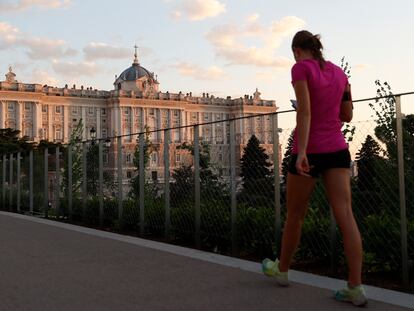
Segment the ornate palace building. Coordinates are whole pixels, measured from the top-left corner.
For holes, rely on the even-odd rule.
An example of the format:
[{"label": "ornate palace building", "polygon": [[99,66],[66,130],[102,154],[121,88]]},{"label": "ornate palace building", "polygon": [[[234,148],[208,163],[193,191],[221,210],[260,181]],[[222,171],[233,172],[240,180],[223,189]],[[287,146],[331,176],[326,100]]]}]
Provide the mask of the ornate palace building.
[{"label": "ornate palace building", "polygon": [[[90,129],[96,129],[96,138],[104,138],[142,132],[147,127],[151,130],[205,123],[258,114],[275,112],[277,108],[274,101],[261,99],[258,89],[252,96],[246,95],[242,98],[218,98],[205,92],[202,96],[194,96],[190,93],[178,93],[160,92],[159,83],[156,75],[140,65],[136,52],[132,66],[123,71],[115,81],[113,90],[106,91],[74,86],[60,88],[37,84],[18,83],[11,67],[6,75],[6,80],[0,83],[0,128],[13,128],[21,131],[20,135],[28,137],[33,141],[47,140],[57,142],[67,143],[73,130],[82,119],[83,129],[83,139],[90,139]],[[257,136],[265,148],[272,152],[271,119],[268,115],[241,120],[236,127],[236,142],[239,146],[245,144],[253,132]],[[202,140],[209,141],[218,149],[212,151],[219,161],[228,143],[229,127],[228,122],[200,126],[200,136]],[[162,132],[156,132],[151,137],[153,144],[158,147],[151,156],[152,170],[162,172]],[[193,127],[172,130],[171,137],[172,145],[193,140]],[[125,152],[125,164],[132,164],[132,156],[136,141],[136,134],[122,138]],[[173,167],[183,161],[178,154],[173,154],[171,163]],[[129,177],[128,170],[125,177]]]}]

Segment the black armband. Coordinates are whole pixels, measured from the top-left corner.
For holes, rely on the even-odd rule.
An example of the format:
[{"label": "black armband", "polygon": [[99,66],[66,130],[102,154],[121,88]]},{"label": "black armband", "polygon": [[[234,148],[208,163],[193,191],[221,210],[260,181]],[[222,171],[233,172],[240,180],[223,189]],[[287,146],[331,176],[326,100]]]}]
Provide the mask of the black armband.
[{"label": "black armband", "polygon": [[349,91],[345,91],[342,98],[342,101],[352,101],[351,93]]}]

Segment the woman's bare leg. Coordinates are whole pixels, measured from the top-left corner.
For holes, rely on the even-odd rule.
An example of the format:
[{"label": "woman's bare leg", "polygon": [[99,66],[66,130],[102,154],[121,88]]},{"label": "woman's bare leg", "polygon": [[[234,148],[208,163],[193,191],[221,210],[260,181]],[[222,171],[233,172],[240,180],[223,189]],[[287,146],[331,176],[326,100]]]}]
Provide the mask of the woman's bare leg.
[{"label": "woman's bare leg", "polygon": [[362,243],[360,233],[352,211],[350,176],[349,169],[339,168],[326,170],[323,175],[324,183],[328,198],[336,220],[342,233],[343,237],[345,254],[348,262],[349,272],[348,284],[351,286],[356,286],[361,284],[362,256]]},{"label": "woman's bare leg", "polygon": [[299,175],[288,173],[287,184],[287,219],[284,227],[282,241],[281,253],[279,267],[280,271],[283,272],[288,271],[292,259],[300,240],[303,221],[306,214],[309,199],[316,183],[316,179]]}]

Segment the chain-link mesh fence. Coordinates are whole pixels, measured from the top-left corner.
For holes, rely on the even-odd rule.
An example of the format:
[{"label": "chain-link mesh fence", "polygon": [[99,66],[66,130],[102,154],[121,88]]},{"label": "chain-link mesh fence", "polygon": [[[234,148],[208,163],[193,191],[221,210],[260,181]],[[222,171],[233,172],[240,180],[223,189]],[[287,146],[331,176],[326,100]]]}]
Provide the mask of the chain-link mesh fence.
[{"label": "chain-link mesh fence", "polygon": [[[18,161],[17,152],[4,154],[0,157],[1,209],[43,215],[47,217],[105,229],[172,240],[176,243],[203,248],[211,251],[256,259],[278,255],[280,247],[280,235],[286,215],[286,200],[285,195],[287,167],[291,153],[293,128],[277,128],[276,120],[284,115],[252,115],[228,121],[235,115],[216,114],[213,120],[198,118],[186,127],[156,130],[154,125],[137,134],[107,139],[102,138],[80,142],[76,140],[67,145],[41,144],[31,153],[22,150]],[[350,169],[354,212],[364,241],[364,272],[368,275],[400,275],[404,271],[410,273],[409,279],[413,280],[414,241],[413,170],[414,122],[410,114],[402,121],[405,185],[404,194],[399,187],[401,170],[398,151],[397,128],[393,109],[381,118],[383,106],[372,101],[373,119],[354,122],[343,128],[353,160]],[[324,192],[323,183],[319,181],[312,196],[303,226],[301,243],[295,257],[296,266],[317,265],[323,269],[335,268],[344,271],[346,267],[339,232],[332,220],[330,209]],[[358,110],[361,104],[355,105],[355,116]],[[404,228],[408,234],[404,243]],[[164,127],[176,125],[168,123]]]}]

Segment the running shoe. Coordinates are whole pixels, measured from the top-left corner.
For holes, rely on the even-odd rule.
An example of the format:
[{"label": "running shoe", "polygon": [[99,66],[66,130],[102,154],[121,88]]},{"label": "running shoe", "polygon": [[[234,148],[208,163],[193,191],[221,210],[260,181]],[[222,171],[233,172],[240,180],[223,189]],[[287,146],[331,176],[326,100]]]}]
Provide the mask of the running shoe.
[{"label": "running shoe", "polygon": [[262,262],[262,270],[265,275],[270,277],[274,277],[279,286],[288,286],[289,284],[288,276],[288,272],[280,272],[279,267],[279,260],[277,259],[274,261],[271,260],[267,258]]},{"label": "running shoe", "polygon": [[348,285],[345,289],[339,290],[334,293],[334,296],[337,301],[350,302],[356,306],[364,306],[368,303],[366,296],[365,291],[362,285],[361,285],[351,288]]}]

